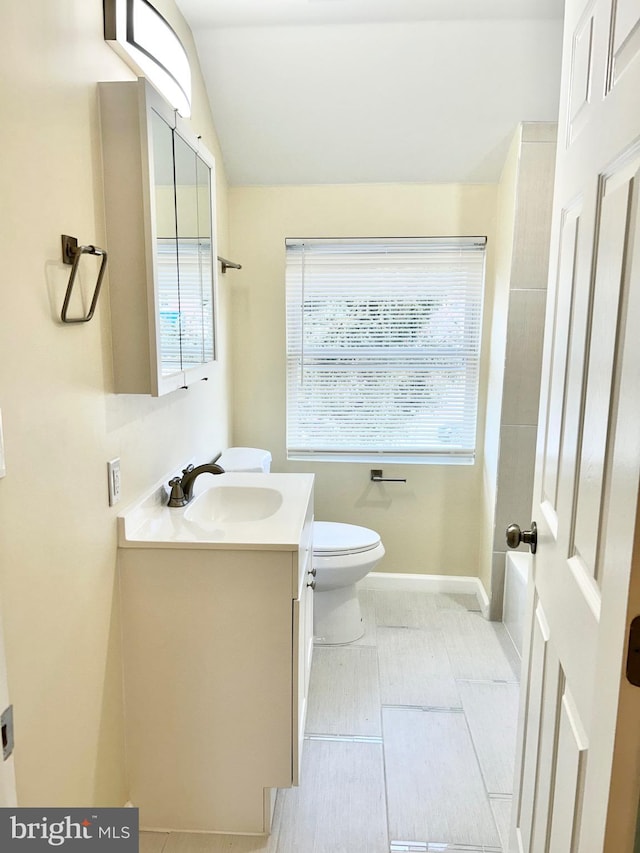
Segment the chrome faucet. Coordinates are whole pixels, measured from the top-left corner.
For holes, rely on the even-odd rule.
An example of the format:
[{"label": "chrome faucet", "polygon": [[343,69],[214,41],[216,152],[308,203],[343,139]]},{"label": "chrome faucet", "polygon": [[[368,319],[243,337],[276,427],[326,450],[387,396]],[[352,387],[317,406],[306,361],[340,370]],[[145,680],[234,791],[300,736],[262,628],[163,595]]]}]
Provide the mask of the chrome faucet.
[{"label": "chrome faucet", "polygon": [[224,469],[220,466],[214,463],[206,463],[195,467],[191,465],[184,469],[182,478],[178,477],[173,478],[168,484],[171,488],[171,492],[168,503],[168,507],[181,507],[187,505],[191,500],[193,496],[193,489],[196,478],[201,474],[208,473],[216,475],[224,473]]}]

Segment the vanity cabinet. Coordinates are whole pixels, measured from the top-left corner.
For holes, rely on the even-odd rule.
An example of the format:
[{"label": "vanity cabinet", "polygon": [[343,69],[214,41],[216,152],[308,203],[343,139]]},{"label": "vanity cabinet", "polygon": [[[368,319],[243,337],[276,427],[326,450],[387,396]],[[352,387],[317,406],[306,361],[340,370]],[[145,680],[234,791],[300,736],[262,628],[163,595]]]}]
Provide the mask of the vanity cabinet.
[{"label": "vanity cabinet", "polygon": [[100,111],[112,329],[115,392],[162,395],[208,376],[215,357],[215,286],[216,264],[214,203],[215,167],[213,158],[189,127],[143,77],[136,81],[98,84]]},{"label": "vanity cabinet", "polygon": [[301,511],[297,542],[244,547],[221,543],[168,543],[131,542],[118,550],[122,609],[126,748],[131,802],[140,809],[140,826],[144,829],[258,834],[269,833],[276,789],[299,784],[312,649],[312,481],[310,477],[307,504]]}]

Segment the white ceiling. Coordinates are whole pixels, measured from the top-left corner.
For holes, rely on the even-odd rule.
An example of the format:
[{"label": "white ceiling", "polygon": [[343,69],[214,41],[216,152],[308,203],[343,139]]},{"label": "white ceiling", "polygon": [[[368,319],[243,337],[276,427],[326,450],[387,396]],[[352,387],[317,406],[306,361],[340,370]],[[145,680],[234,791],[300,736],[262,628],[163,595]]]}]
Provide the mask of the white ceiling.
[{"label": "white ceiling", "polygon": [[396,21],[462,19],[536,19],[561,18],[563,12],[564,0],[178,0],[178,5],[194,27],[276,25]]},{"label": "white ceiling", "polygon": [[557,119],[563,0],[176,0],[194,32],[230,184],[235,185],[397,182],[481,182],[497,180],[512,133],[519,121],[552,121]]}]

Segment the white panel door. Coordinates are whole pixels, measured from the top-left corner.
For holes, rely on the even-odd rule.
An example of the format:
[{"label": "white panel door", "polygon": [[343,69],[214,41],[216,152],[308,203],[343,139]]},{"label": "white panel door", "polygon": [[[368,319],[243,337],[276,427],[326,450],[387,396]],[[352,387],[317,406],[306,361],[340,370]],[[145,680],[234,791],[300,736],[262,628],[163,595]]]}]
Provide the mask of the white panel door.
[{"label": "white panel door", "polygon": [[625,675],[629,624],[640,611],[640,517],[638,513],[640,461],[640,0],[566,0],[562,86],[546,332],[533,509],[538,528],[538,543],[530,589],[515,791],[510,850],[516,853],[632,853],[640,789],[640,689],[631,685]]}]

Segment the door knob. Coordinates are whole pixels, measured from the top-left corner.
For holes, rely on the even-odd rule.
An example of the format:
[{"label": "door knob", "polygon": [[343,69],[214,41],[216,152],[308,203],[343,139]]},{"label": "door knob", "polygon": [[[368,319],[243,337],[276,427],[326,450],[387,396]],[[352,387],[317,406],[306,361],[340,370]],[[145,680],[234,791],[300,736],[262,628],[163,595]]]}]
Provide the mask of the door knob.
[{"label": "door knob", "polygon": [[535,554],[537,549],[537,526],[535,521],[531,522],[531,530],[526,530],[522,531],[518,525],[514,523],[510,524],[506,530],[506,538],[507,546],[511,549],[516,549],[522,543],[528,544],[532,554]]}]

